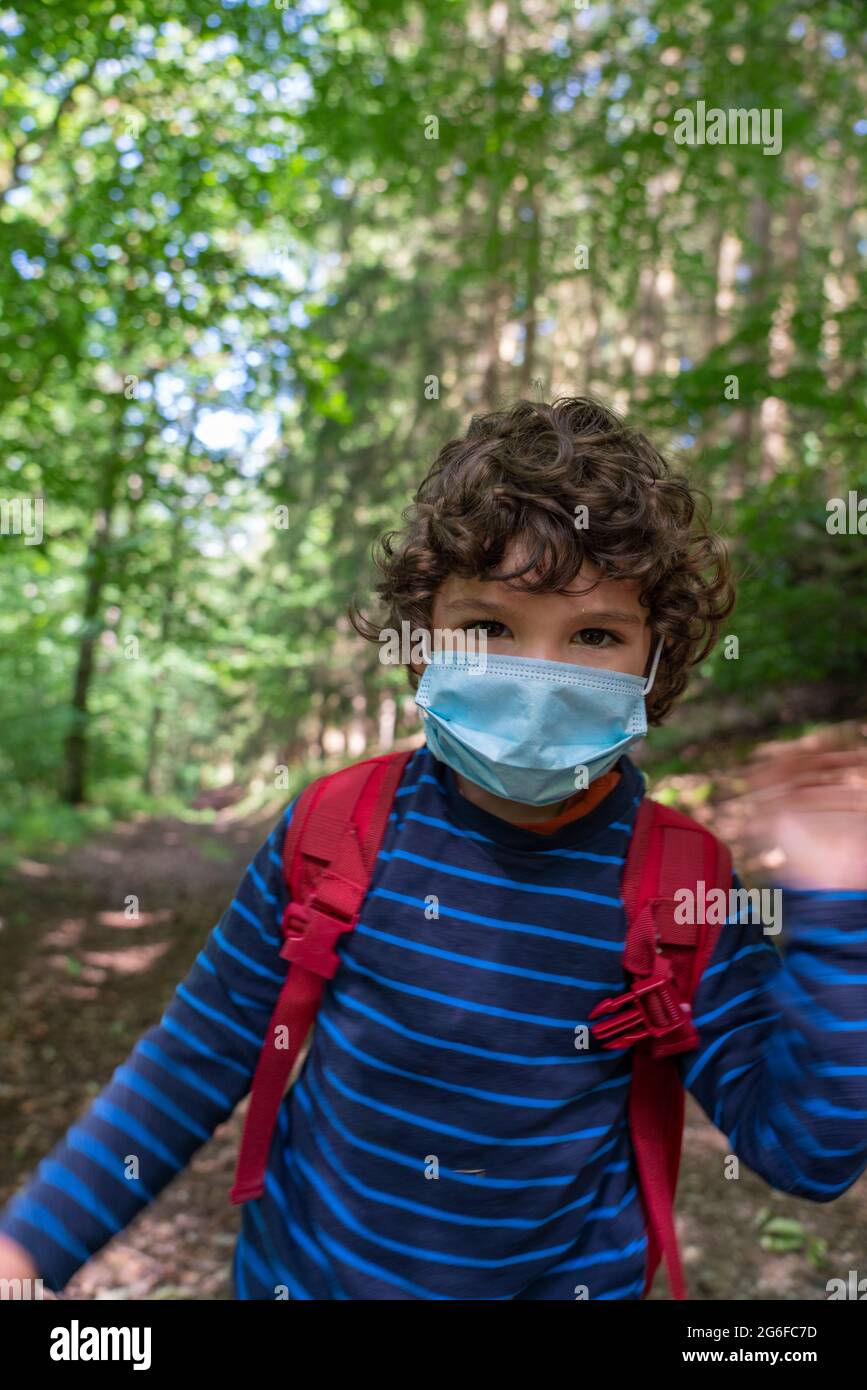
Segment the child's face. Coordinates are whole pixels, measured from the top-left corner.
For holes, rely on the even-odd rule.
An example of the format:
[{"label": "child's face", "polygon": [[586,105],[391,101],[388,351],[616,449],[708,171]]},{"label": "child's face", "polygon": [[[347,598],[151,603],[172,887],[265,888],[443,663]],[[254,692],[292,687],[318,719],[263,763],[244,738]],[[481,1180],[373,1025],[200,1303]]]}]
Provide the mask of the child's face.
[{"label": "child's face", "polygon": [[[652,640],[648,609],[640,605],[635,581],[606,580],[588,592],[568,594],[546,592],[530,593],[502,581],[448,577],[435,596],[432,611],[432,627],[440,629],[463,629],[480,626],[487,633],[487,653],[575,663],[642,676],[646,673]],[[597,580],[599,571],[587,562],[569,588],[578,591]],[[503,568],[514,569],[519,552],[513,542]]]}]

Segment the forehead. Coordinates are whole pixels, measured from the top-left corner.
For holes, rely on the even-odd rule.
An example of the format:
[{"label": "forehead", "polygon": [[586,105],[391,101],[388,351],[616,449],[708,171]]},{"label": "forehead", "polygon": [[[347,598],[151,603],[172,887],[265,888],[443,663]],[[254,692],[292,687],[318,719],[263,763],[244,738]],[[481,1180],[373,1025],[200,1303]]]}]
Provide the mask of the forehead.
[{"label": "forehead", "polygon": [[[637,581],[609,579],[601,580],[598,568],[586,561],[568,586],[568,594],[545,591],[531,592],[521,587],[521,580],[507,582],[494,579],[468,578],[452,575],[445,580],[438,591],[437,600],[444,609],[462,608],[468,602],[515,613],[554,611],[576,615],[618,611],[645,620],[648,612],[639,599],[640,586]],[[514,568],[517,562],[510,556],[503,568]]]}]

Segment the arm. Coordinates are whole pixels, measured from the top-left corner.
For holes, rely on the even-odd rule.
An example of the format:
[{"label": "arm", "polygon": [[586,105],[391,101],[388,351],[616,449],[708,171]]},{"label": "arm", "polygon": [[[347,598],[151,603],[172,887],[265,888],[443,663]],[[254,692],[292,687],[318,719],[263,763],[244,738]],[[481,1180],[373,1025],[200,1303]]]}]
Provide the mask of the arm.
[{"label": "arm", "polygon": [[867,891],[778,890],[786,952],[783,957],[769,934],[744,911],[721,929],[712,960],[702,977],[693,1002],[694,1021],[701,1039],[699,1048],[679,1059],[685,1086],[729,1139],[733,1151],[775,1188],[816,1201],[831,1201],[854,1183],[867,1165]]},{"label": "arm", "polygon": [[60,1290],[84,1262],[121,1230],[182,1170],[249,1089],[266,1028],[288,967],[280,955],[280,921],[288,896],[281,870],[281,851],[294,801],[248,866],[233,900],[210,935],[158,1024],[145,1033],[79,1122],[75,1122],[37,1169],[36,1174],[0,1213],[0,1258],[9,1248],[1,1238],[10,1237],[31,1257],[47,1288]]}]

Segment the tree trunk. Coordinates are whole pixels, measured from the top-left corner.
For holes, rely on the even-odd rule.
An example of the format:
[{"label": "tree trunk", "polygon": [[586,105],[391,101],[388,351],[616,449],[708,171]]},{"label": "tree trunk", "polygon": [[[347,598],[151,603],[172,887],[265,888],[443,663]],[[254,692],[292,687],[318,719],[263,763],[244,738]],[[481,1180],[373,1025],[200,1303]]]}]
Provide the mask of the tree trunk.
[{"label": "tree trunk", "polygon": [[[489,211],[487,233],[485,239],[485,282],[490,287],[487,298],[487,333],[481,356],[481,404],[486,410],[500,406],[500,339],[509,301],[503,285],[502,262],[503,233],[500,223],[504,184],[497,169],[489,179]],[[493,51],[494,109],[491,120],[491,133],[498,138],[503,134],[505,121],[502,103],[502,85],[505,79],[508,42],[509,8],[493,5],[490,11],[491,26],[498,35]]]},{"label": "tree trunk", "polygon": [[[171,636],[174,600],[178,584],[177,570],[180,559],[180,551],[184,517],[180,510],[176,515],[173,523],[168,564],[168,580],[165,590],[160,625],[160,655],[164,653]],[[154,795],[156,779],[156,766],[159,754],[159,734],[164,716],[164,706],[159,684],[157,684],[154,704],[151,715],[147,748],[147,761],[143,782],[143,790],[150,795]]]},{"label": "tree trunk", "polygon": [[[160,624],[160,656],[164,654],[171,638],[174,603],[178,585],[185,514],[179,508],[173,519],[167,567],[168,573]],[[154,794],[156,782],[156,767],[159,755],[159,734],[164,716],[164,704],[158,683],[150,723],[147,747],[147,759],[142,788],[149,796]],[[185,473],[191,457],[193,441],[199,414],[196,408],[186,439],[181,466]]]},{"label": "tree trunk", "polygon": [[[770,240],[771,208],[766,199],[760,193],[753,199],[749,214],[749,232],[751,245],[750,262],[752,272],[748,292],[749,311],[756,316],[760,314],[767,298],[767,281],[771,263]],[[750,401],[742,405],[736,414],[733,426],[733,433],[737,448],[733,476],[737,492],[743,492],[752,474],[751,460],[759,413],[755,404]],[[766,376],[768,357],[768,340],[755,353],[762,377]]]},{"label": "tree trunk", "polygon": [[103,592],[108,572],[108,558],[115,505],[116,482],[121,469],[121,460],[119,454],[106,464],[103,475],[100,504],[96,517],[86,565],[87,575],[80,642],[71,704],[72,724],[65,743],[65,784],[63,798],[69,804],[76,805],[85,802],[89,727],[88,704],[93,675],[96,644],[101,631],[99,616]]},{"label": "tree trunk", "polygon": [[523,356],[519,379],[521,395],[527,396],[534,376],[538,320],[536,304],[540,290],[540,264],[541,242],[540,211],[534,188],[531,191],[527,202],[533,213],[528,239],[526,274],[526,306],[524,320],[524,335]]}]

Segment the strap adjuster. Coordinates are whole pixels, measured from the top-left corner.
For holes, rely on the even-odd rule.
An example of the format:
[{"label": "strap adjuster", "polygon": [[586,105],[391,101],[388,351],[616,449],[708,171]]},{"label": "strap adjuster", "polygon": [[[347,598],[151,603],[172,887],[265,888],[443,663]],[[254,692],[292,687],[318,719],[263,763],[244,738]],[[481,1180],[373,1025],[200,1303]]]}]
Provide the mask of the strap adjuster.
[{"label": "strap adjuster", "polygon": [[352,929],[353,921],[339,918],[321,909],[313,902],[305,904],[290,901],[284,910],[282,928],[285,937],[279,953],[286,960],[327,979],[334,978],[341,961],[334,949],[339,937]]},{"label": "strap adjuster", "polygon": [[680,1000],[670,974],[670,967],[667,961],[657,963],[657,974],[633,985],[626,993],[600,1001],[590,1012],[589,1019],[600,1019],[604,1015],[614,1015],[592,1025],[591,1032],[604,1049],[616,1049],[651,1040],[653,1056],[660,1057],[690,1050],[698,1045],[699,1038],[691,1020],[691,1007]]}]

